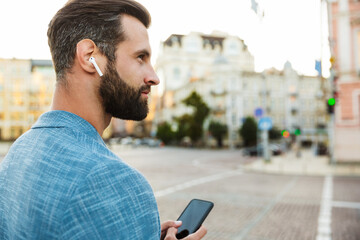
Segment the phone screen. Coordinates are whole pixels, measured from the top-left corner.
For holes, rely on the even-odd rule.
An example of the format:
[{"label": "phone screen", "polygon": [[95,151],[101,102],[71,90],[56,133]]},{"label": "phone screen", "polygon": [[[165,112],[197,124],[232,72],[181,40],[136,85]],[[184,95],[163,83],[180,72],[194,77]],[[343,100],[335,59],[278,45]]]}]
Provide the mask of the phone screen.
[{"label": "phone screen", "polygon": [[183,238],[197,231],[213,207],[214,204],[212,202],[198,199],[194,199],[190,201],[190,202],[182,213],[178,219],[182,221],[182,225],[178,228],[178,232],[176,236],[179,239]]}]

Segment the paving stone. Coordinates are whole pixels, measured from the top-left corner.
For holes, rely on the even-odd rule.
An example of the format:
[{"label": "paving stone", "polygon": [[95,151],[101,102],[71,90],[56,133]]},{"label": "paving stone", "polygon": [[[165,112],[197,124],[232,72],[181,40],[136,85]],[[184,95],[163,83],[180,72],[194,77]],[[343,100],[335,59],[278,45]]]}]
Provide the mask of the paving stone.
[{"label": "paving stone", "polygon": [[[256,172],[248,171],[242,166],[253,163],[254,159],[250,161],[243,157],[239,151],[224,151],[166,148],[164,149],[128,150],[118,153],[124,160],[144,174],[156,192],[189,182],[226,172],[237,171],[235,174],[196,185],[196,184],[157,198],[161,221],[176,220],[189,201],[193,198],[207,199],[215,203],[214,209],[209,215],[204,224],[209,231],[204,240],[293,240],[315,240],[317,236],[319,215],[322,205],[322,196],[324,184],[324,176],[318,175],[305,175],[290,173],[285,174]],[[332,240],[354,240],[360,239],[360,210],[354,207],[350,208],[330,207],[331,226]],[[333,176],[333,201],[348,202],[360,204],[360,176]]]},{"label": "paving stone", "polygon": [[333,208],[332,211],[332,225],[331,223],[332,231],[332,240],[359,240],[360,238],[360,209],[335,208]]}]

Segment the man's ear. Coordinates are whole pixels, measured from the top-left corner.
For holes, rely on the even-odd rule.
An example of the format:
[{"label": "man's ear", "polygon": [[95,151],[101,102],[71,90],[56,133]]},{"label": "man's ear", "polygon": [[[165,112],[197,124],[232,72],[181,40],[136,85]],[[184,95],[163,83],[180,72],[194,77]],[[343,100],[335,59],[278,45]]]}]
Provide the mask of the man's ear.
[{"label": "man's ear", "polygon": [[83,39],[77,43],[76,54],[76,58],[79,64],[84,71],[93,74],[97,72],[95,67],[94,64],[89,61],[90,58],[93,57],[96,59],[97,66],[101,69],[103,69],[105,65],[102,60],[103,58],[100,53],[96,45],[92,40],[88,39]]}]

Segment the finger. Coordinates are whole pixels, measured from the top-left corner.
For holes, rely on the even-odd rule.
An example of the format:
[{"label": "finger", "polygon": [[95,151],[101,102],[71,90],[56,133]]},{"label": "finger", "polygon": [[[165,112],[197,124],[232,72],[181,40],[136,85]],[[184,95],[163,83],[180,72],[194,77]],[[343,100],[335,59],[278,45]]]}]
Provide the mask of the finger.
[{"label": "finger", "polygon": [[177,230],[178,232],[177,228],[172,227],[170,228],[169,228],[166,235],[165,240],[173,240],[177,239],[176,236]]},{"label": "finger", "polygon": [[177,228],[181,226],[182,222],[183,221],[173,221],[169,220],[171,221],[167,221],[162,224],[161,225],[161,231],[166,231],[168,228],[173,227]]},{"label": "finger", "polygon": [[[181,226],[182,225],[182,221],[168,221],[164,222],[161,226],[161,238],[160,238],[161,240],[165,238],[167,236],[167,232],[169,228],[173,227],[177,228]],[[175,239],[177,238],[172,238]]]},{"label": "finger", "polygon": [[193,240],[202,239],[207,233],[207,229],[203,226],[201,226],[196,232],[192,234],[185,238],[187,240]]}]

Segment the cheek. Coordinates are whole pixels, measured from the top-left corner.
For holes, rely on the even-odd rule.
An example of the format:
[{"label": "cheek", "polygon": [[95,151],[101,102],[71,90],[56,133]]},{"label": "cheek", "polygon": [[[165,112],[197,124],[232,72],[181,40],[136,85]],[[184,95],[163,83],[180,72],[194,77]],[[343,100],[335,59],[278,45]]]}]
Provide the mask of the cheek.
[{"label": "cheek", "polygon": [[142,70],[140,67],[137,66],[140,65],[136,62],[134,63],[125,65],[120,67],[119,65],[118,70],[118,72],[120,77],[130,86],[134,88],[139,88],[143,83]]},{"label": "cheek", "polygon": [[129,86],[134,89],[138,89],[140,88],[142,84],[140,82],[138,78],[135,77],[137,76],[128,76],[124,78],[122,78],[125,83]]}]

